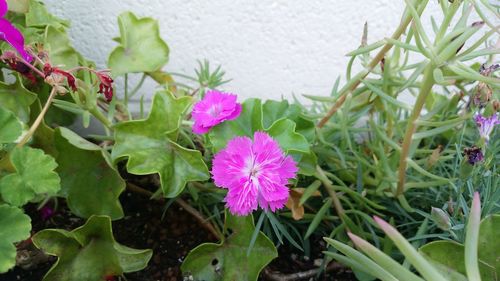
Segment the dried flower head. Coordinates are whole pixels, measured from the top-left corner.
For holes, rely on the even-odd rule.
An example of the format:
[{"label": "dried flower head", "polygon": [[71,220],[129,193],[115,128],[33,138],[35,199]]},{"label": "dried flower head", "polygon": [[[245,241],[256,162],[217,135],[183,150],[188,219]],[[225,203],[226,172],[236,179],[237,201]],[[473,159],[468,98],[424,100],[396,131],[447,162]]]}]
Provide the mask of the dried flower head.
[{"label": "dried flower head", "polygon": [[212,127],[227,120],[232,120],[237,118],[241,112],[241,104],[237,103],[237,96],[233,94],[212,90],[208,90],[203,99],[194,105],[192,116],[194,120],[193,131],[194,133],[201,134],[207,133]]},{"label": "dried flower head", "polygon": [[52,67],[49,63],[46,63],[43,68],[43,72],[47,81],[47,79],[50,75],[54,79],[49,81],[54,81],[57,83],[62,80],[63,76],[67,81],[68,85],[71,89],[71,90],[76,92],[77,90],[76,82],[76,78],[69,72],[63,70],[56,67]]},{"label": "dried flower head", "polygon": [[225,148],[215,155],[213,162],[212,175],[216,186],[228,189],[228,193],[225,199],[230,212],[236,215],[246,215],[257,209],[258,206],[265,210],[274,211],[281,208],[286,204],[289,194],[289,190],[287,186],[289,180],[295,177],[298,170],[297,166],[292,157],[286,155],[280,147],[278,143],[265,132],[255,132],[253,141],[247,137],[236,137],[230,141]]},{"label": "dried flower head", "polygon": [[99,71],[95,72],[100,82],[99,84],[99,88],[98,93],[103,94],[105,98],[108,102],[112,100],[113,96],[113,87],[112,83],[115,81],[108,75],[110,74],[105,71]]},{"label": "dried flower head", "polygon": [[474,165],[484,160],[484,156],[482,151],[481,148],[480,148],[476,146],[472,146],[474,147],[464,149],[464,154],[466,157],[469,164]]}]

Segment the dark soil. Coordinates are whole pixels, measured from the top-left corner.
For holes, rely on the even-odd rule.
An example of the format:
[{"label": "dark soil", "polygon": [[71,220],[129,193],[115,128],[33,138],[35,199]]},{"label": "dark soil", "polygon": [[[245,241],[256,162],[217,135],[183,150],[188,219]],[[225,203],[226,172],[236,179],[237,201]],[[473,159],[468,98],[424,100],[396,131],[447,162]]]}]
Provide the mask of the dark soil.
[{"label": "dark soil", "polygon": [[[118,242],[127,246],[140,249],[148,248],[153,249],[154,254],[147,268],[138,272],[125,275],[127,281],[166,281],[183,280],[180,266],[183,260],[190,250],[204,242],[216,242],[214,237],[206,231],[194,217],[175,204],[171,205],[164,214],[163,205],[137,194],[128,192],[123,193],[120,199],[124,209],[125,215],[123,219],[113,222],[113,233]],[[325,245],[319,238],[310,245],[318,245],[312,248],[311,258],[305,258],[296,249],[282,246],[279,250],[279,258],[273,261],[261,276],[261,281],[275,280],[273,276],[284,275],[301,271],[306,271],[317,267],[323,256],[321,251],[325,250]],[[59,228],[71,230],[84,224],[84,220],[72,215],[61,200],[60,205],[55,215],[48,220],[42,220],[34,204],[26,206],[26,213],[32,217],[33,233],[46,228]],[[50,256],[48,260],[35,260],[24,269],[17,267],[7,273],[0,275],[0,281],[40,281],[56,259]],[[350,272],[339,269],[313,280],[355,280]],[[18,249],[27,249],[37,252],[29,242],[23,242],[18,245]]]}]

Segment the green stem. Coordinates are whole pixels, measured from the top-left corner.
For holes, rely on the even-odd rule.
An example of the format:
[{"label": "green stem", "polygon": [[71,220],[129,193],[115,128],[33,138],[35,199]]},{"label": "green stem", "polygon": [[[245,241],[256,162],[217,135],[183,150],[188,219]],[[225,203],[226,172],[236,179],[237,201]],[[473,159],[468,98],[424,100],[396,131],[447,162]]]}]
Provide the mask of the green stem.
[{"label": "green stem", "polygon": [[433,75],[434,65],[431,63],[429,63],[424,71],[424,75],[422,84],[420,90],[420,92],[415,103],[414,108],[408,122],[406,130],[401,149],[400,161],[399,162],[398,183],[397,190],[395,196],[403,195],[406,175],[407,161],[411,146],[412,142],[412,138],[418,126],[417,121],[424,106],[428,95],[430,93],[435,81]]},{"label": "green stem", "polygon": [[101,111],[100,111],[95,107],[91,109],[88,111],[106,127],[106,128],[111,130],[112,124]]},{"label": "green stem", "polygon": [[57,93],[56,88],[57,87],[53,87],[47,100],[42,110],[33,123],[29,130],[17,145],[17,147],[21,147],[25,144],[26,144],[36,131],[39,126],[43,120],[44,117]]},{"label": "green stem", "polygon": [[128,107],[128,103],[129,99],[128,92],[128,74],[125,74],[124,79],[124,101],[125,107],[129,108]]},{"label": "green stem", "polygon": [[[320,120],[317,126],[320,128],[322,128],[344,103],[349,93],[356,89],[359,84],[360,84],[362,79],[366,77],[379,63],[385,56],[385,55],[392,47],[394,43],[387,42],[383,47],[371,61],[366,68],[356,75],[341,89],[339,93],[339,97],[335,104],[331,107],[324,117]],[[391,37],[391,39],[397,40],[406,30],[408,26],[412,19],[412,17],[409,13],[405,13],[405,15],[402,20],[400,24],[396,30]],[[422,8],[418,12],[420,15],[424,8]],[[413,1],[415,3],[419,1]]]},{"label": "green stem", "polygon": [[131,92],[130,91],[129,97],[133,97],[139,90],[142,86],[144,82],[146,77],[147,77],[146,73],[144,73],[141,78],[137,85],[134,88]]},{"label": "green stem", "polygon": [[330,196],[334,205],[336,211],[338,215],[341,219],[343,221],[344,210],[340,201],[335,191],[335,189],[333,185],[326,175],[324,171],[320,168],[322,167],[317,166],[316,168],[317,172],[317,178],[322,182]]}]

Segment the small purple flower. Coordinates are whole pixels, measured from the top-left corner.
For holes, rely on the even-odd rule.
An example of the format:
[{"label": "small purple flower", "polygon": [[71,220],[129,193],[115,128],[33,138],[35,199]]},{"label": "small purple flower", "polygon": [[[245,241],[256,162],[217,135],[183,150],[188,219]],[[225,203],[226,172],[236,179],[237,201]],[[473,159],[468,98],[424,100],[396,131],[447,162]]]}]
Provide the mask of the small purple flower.
[{"label": "small purple flower", "polygon": [[15,27],[7,20],[3,18],[7,12],[8,6],[6,0],[0,0],[0,40],[6,41],[10,45],[22,56],[25,61],[32,62],[33,58],[25,49],[23,36],[19,30]]},{"label": "small purple flower", "polygon": [[193,132],[197,134],[202,134],[206,133],[214,126],[228,120],[233,120],[237,118],[241,112],[241,104],[237,103],[237,96],[233,94],[221,92],[214,90],[208,90],[203,99],[194,105],[192,116],[194,120]]},{"label": "small purple flower", "polygon": [[51,207],[46,204],[39,210],[40,216],[42,219],[43,220],[45,221],[51,218],[55,214],[55,210]]},{"label": "small purple flower", "polygon": [[212,172],[214,182],[218,187],[227,188],[228,192],[225,200],[231,213],[243,216],[249,214],[259,206],[263,209],[273,211],[284,207],[289,197],[288,181],[296,176],[298,169],[296,164],[292,157],[285,155],[278,143],[265,132],[255,132],[253,141],[247,137],[235,137],[227,144],[226,148],[217,153],[214,158]]},{"label": "small purple flower", "polygon": [[490,134],[491,134],[494,128],[497,124],[500,124],[497,113],[496,113],[489,117],[485,117],[480,114],[475,115],[475,120],[478,127],[481,138],[483,138],[487,143],[489,140]]},{"label": "small purple flower", "polygon": [[484,160],[484,156],[481,148],[480,148],[476,146],[472,146],[474,147],[464,149],[464,153],[467,158],[468,163],[472,165],[476,165],[475,164],[483,161]]}]

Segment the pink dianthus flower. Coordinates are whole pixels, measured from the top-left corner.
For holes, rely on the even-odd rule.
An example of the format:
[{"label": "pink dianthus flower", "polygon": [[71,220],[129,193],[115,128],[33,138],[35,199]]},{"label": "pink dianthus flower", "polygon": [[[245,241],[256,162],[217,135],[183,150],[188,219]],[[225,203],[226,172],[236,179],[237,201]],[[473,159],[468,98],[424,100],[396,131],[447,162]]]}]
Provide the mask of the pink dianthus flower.
[{"label": "pink dianthus flower", "polygon": [[240,114],[242,109],[241,104],[237,103],[237,96],[233,94],[221,92],[214,90],[208,90],[203,99],[194,105],[192,116],[194,120],[193,131],[194,133],[201,134],[207,133],[212,127],[223,122],[223,121],[236,119]]},{"label": "pink dianthus flower", "polygon": [[218,187],[227,188],[228,192],[225,201],[231,213],[243,216],[249,214],[259,206],[263,209],[274,211],[283,207],[286,203],[289,196],[288,181],[296,176],[298,169],[296,164],[292,157],[286,155],[280,147],[278,143],[265,132],[255,132],[253,141],[247,137],[236,137],[229,141],[225,149],[216,154],[213,161],[212,175],[215,183]]}]

